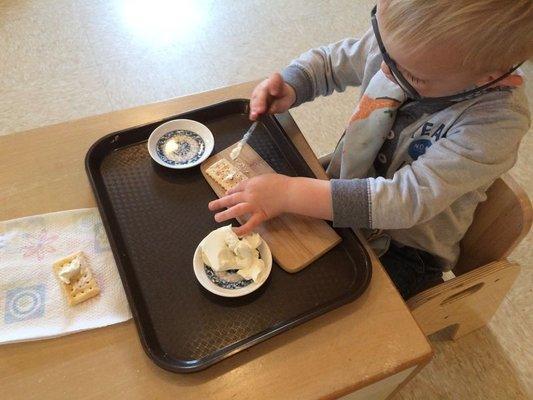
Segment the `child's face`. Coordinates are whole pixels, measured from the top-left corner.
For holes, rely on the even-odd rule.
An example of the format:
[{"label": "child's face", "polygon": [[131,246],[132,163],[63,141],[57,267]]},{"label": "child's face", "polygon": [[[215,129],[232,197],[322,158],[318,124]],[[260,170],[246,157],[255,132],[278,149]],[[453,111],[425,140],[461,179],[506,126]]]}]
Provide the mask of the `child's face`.
[{"label": "child's face", "polygon": [[[378,24],[384,45],[391,58],[395,61],[399,70],[422,97],[437,97],[457,94],[473,88],[476,85],[480,85],[489,82],[494,74],[486,74],[474,73],[461,65],[461,58],[453,43],[442,43],[417,52],[412,51],[410,44],[391,40],[384,23],[387,17],[386,0],[379,0],[377,14]],[[381,68],[389,79],[395,80],[388,66],[383,62]]]}]

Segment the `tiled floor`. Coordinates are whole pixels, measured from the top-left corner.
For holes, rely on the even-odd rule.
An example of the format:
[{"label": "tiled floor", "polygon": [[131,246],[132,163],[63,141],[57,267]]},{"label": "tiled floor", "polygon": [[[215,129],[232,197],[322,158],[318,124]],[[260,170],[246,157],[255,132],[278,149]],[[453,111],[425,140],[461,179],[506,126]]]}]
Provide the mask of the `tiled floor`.
[{"label": "tiled floor", "polygon": [[[305,49],[351,36],[359,36],[369,27],[368,16],[373,2],[367,0],[50,0],[0,0],[0,135],[174,97],[258,78],[278,70]],[[511,256],[523,265],[520,277],[490,325],[456,342],[447,341],[444,334],[433,335],[436,359],[397,395],[398,399],[446,398],[524,399],[533,397],[533,313],[532,304],[533,272],[529,265],[533,258],[533,234]],[[357,89],[351,90],[305,105],[292,112],[317,155],[321,155],[331,151],[356,101]],[[530,133],[524,141],[513,174],[533,198],[533,140]],[[533,79],[533,66],[529,64],[524,67],[528,76]],[[533,100],[533,84],[528,90]]]}]

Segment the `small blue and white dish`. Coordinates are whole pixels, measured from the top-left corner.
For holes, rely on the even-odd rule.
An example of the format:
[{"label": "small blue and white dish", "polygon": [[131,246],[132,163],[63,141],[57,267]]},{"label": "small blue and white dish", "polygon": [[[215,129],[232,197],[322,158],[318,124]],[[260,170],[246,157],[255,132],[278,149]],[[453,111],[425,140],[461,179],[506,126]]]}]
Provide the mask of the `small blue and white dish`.
[{"label": "small blue and white dish", "polygon": [[204,161],[212,152],[214,145],[214,139],[212,133],[205,125],[193,120],[181,119],[177,119],[165,123],[157,127],[150,136],[147,144],[149,153],[153,160],[162,166],[175,169],[186,169],[197,165]]},{"label": "small blue and white dish", "polygon": [[253,292],[263,285],[271,273],[272,265],[272,255],[270,249],[264,239],[258,248],[260,257],[264,262],[265,268],[259,276],[257,281],[249,280],[243,278],[237,274],[236,270],[232,270],[221,272],[216,272],[204,264],[202,257],[201,248],[203,241],[197,246],[193,259],[193,267],[195,275],[199,282],[204,288],[213,293],[225,297],[238,297],[246,295]]}]

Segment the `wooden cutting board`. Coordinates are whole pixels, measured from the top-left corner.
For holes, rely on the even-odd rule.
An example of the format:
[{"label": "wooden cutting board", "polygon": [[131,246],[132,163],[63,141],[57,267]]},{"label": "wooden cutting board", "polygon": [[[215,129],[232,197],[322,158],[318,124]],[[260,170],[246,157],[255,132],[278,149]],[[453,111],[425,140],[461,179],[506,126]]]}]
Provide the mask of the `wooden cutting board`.
[{"label": "wooden cutting board", "polygon": [[[292,273],[299,271],[341,242],[341,238],[325,221],[295,214],[284,214],[263,223],[255,229],[269,245],[274,259],[286,271]],[[223,197],[225,193],[225,189],[206,174],[205,170],[213,164],[223,158],[227,160],[250,178],[262,174],[275,172],[250,146],[246,144],[237,160],[233,161],[230,157],[232,146],[212,156],[202,163],[201,168],[202,174],[218,196]],[[243,224],[246,220],[239,217],[238,222]]]}]

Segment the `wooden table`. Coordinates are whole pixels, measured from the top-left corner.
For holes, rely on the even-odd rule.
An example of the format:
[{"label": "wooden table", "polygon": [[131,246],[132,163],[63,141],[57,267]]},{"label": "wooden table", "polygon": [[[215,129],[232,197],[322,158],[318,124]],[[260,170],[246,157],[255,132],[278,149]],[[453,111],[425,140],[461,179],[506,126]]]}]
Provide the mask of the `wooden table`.
[{"label": "wooden table", "polygon": [[[143,352],[133,321],[54,339],[0,346],[0,399],[108,399],[300,399],[335,398],[347,395],[349,399],[385,398],[401,384],[409,379],[430,360],[432,353],[430,346],[377,260],[373,256],[373,279],[366,293],[356,301],[257,345],[201,372],[185,375],[169,373],[155,366]],[[84,169],[84,157],[90,145],[106,133],[150,122],[227,99],[248,97],[256,81],[108,114],[0,137],[0,221],[42,213],[96,206]],[[316,174],[324,177],[324,172],[297,126],[283,118],[286,130]],[[1,317],[0,329],[8,329]]]}]

